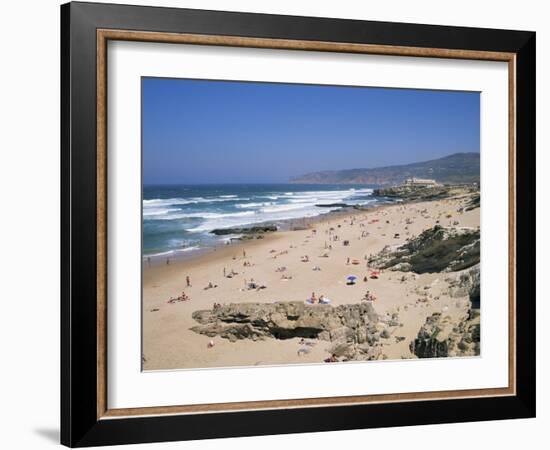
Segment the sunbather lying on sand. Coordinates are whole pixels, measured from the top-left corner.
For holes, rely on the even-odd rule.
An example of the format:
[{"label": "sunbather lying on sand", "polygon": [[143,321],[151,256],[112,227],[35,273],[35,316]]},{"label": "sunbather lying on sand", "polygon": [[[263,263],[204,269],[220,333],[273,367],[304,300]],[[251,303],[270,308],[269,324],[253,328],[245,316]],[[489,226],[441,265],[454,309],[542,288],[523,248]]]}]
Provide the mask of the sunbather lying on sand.
[{"label": "sunbather lying on sand", "polygon": [[186,295],[184,291],[182,291],[182,293],[179,297],[175,298],[170,298],[167,303],[173,303],[187,301],[191,300],[189,296]]},{"label": "sunbather lying on sand", "polygon": [[367,301],[371,301],[373,302],[377,300],[376,296],[369,291],[367,291],[362,299],[362,300]]},{"label": "sunbather lying on sand", "polygon": [[213,282],[209,282],[207,286],[203,289],[206,290],[214,288],[216,288],[219,286],[216,284],[211,283]]}]

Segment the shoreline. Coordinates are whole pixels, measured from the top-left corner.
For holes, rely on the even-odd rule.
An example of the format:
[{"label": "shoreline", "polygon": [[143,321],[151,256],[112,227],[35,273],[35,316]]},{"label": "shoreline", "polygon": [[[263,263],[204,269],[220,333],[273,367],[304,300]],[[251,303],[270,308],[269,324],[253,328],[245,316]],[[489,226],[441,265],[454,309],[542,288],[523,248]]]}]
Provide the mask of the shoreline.
[{"label": "shoreline", "polygon": [[[363,275],[367,273],[367,256],[381,251],[384,247],[402,244],[438,222],[448,226],[457,221],[459,227],[479,227],[479,209],[458,212],[466,202],[466,196],[439,200],[375,205],[364,210],[338,210],[310,218],[305,229],[293,231],[278,231],[266,233],[262,239],[253,239],[219,246],[202,254],[188,255],[169,264],[143,265],[143,297],[142,308],[143,328],[144,370],[160,370],[216,367],[319,363],[328,356],[328,342],[316,341],[308,354],[298,355],[299,339],[240,340],[236,343],[220,337],[209,337],[190,330],[198,324],[192,317],[193,312],[212,308],[212,304],[249,303],[268,303],[290,301],[304,301],[314,292],[332,299],[332,306],[360,303],[366,288],[376,296],[375,308],[379,315],[400,313],[404,326],[397,331],[400,342],[389,341],[384,348],[384,355],[389,359],[413,358],[408,346],[429,315],[445,308],[447,313],[456,319],[464,315],[467,299],[444,298],[447,286],[445,273],[428,273],[414,276],[409,273],[382,271],[378,279],[363,283]],[[169,305],[168,300],[180,295],[183,290],[191,300]],[[245,287],[251,279],[267,288],[259,290],[250,290]],[[358,277],[358,282],[353,286],[346,285],[345,280],[350,273]],[[331,241],[330,228],[341,237],[338,241]],[[429,292],[432,299],[424,302],[425,292]],[[231,277],[224,276],[224,271],[237,273]],[[190,277],[191,287],[186,286],[186,276]],[[218,287],[206,289],[209,282]]]},{"label": "shoreline", "polygon": [[368,206],[364,206],[360,205],[356,208],[352,206],[326,212],[313,216],[280,220],[275,222],[271,221],[260,222],[242,226],[242,228],[246,228],[260,226],[276,225],[278,227],[277,231],[262,233],[260,239],[253,237],[249,239],[242,239],[237,235],[227,235],[225,240],[221,239],[216,243],[202,247],[193,246],[186,248],[171,250],[161,253],[142,256],[142,267],[152,267],[165,264],[167,259],[170,259],[170,264],[185,261],[189,261],[219,250],[223,248],[236,247],[252,241],[265,239],[278,233],[284,232],[303,231],[300,228],[306,229],[319,223],[320,224],[342,216],[366,213],[394,205],[400,204],[400,202],[395,200]]}]

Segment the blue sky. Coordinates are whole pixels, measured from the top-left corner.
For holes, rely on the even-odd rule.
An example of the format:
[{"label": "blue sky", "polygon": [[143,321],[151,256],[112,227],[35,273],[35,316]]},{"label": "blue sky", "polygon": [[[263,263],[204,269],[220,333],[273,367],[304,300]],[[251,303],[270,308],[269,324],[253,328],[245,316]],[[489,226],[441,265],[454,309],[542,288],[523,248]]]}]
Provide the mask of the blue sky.
[{"label": "blue sky", "polygon": [[480,130],[480,112],[479,93],[266,83],[150,78],[142,78],[143,179],[145,184],[243,183],[283,183],[293,176],[321,170],[378,167],[434,159],[458,152],[479,152]]}]

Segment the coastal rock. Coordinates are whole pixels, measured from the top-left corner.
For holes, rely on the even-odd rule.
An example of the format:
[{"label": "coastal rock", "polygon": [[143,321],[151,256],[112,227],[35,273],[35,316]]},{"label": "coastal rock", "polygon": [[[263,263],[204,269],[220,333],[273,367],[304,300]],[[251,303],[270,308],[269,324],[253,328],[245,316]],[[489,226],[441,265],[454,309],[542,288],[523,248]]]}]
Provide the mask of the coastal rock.
[{"label": "coastal rock", "polygon": [[213,229],[210,233],[217,235],[244,234],[246,235],[255,234],[260,234],[269,232],[273,232],[277,231],[277,227],[274,225],[266,225],[262,226],[256,226],[244,228],[233,228]]},{"label": "coastal rock", "polygon": [[346,203],[329,203],[325,204],[315,204],[316,207],[325,208],[333,208],[337,207],[342,208],[346,208],[351,206],[353,206]]},{"label": "coastal rock", "polygon": [[453,228],[436,225],[432,228],[424,231],[418,237],[408,240],[405,244],[398,246],[387,246],[379,253],[369,258],[368,262],[371,267],[418,273],[459,271],[480,263],[480,229],[468,228]]},{"label": "coastal rock", "polygon": [[480,307],[480,264],[476,264],[476,265],[466,270],[459,272],[453,277],[449,277],[445,280],[449,283],[449,290],[448,292],[451,297],[463,297],[468,296],[473,308],[478,310]]},{"label": "coastal rock", "polygon": [[468,315],[459,321],[458,324],[454,323],[449,316],[443,316],[442,313],[434,313],[426,319],[425,323],[421,328],[415,340],[410,343],[410,351],[419,358],[455,357],[462,356],[478,356],[480,353],[480,318],[478,310],[471,309]]},{"label": "coastal rock", "polygon": [[452,191],[449,187],[445,186],[424,187],[403,185],[377,189],[372,192],[376,196],[399,199],[406,201],[434,200],[446,198],[452,195]]},{"label": "coastal rock", "polygon": [[461,211],[470,211],[472,210],[480,207],[480,193],[478,192],[472,195],[468,201],[464,206]]},{"label": "coastal rock", "polygon": [[465,206],[466,210],[475,209],[477,200],[477,208],[479,205],[479,188],[477,184],[449,185],[424,186],[418,185],[402,184],[402,185],[381,188],[373,190],[373,195],[393,199],[398,199],[404,202],[413,202],[439,200],[462,195],[471,195],[469,203]]},{"label": "coastal rock", "polygon": [[[241,339],[260,339],[273,338],[277,339],[304,338],[331,341],[330,351],[337,356],[352,360],[362,360],[371,359],[378,356],[379,352],[373,350],[366,351],[369,347],[379,346],[380,332],[390,335],[386,322],[381,321],[372,304],[368,303],[335,306],[327,305],[307,305],[301,302],[278,302],[276,303],[239,303],[220,306],[214,309],[196,311],[191,315],[200,325],[190,328],[194,332],[212,337],[218,336],[234,342]],[[397,323],[397,316],[390,321]]]}]

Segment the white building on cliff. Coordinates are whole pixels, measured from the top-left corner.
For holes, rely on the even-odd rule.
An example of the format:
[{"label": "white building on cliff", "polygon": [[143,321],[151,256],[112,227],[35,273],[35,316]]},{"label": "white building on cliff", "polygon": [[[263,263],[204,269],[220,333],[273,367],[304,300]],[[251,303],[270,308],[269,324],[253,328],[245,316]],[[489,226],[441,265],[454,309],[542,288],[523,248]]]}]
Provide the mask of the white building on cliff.
[{"label": "white building on cliff", "polygon": [[439,185],[435,180],[431,179],[424,179],[412,177],[412,178],[405,179],[404,186],[419,187],[434,187]]}]

